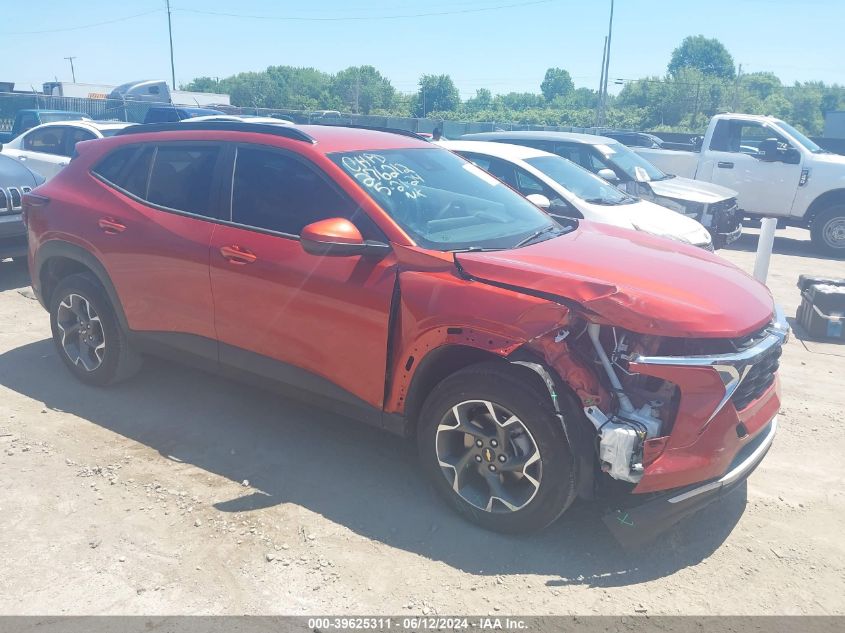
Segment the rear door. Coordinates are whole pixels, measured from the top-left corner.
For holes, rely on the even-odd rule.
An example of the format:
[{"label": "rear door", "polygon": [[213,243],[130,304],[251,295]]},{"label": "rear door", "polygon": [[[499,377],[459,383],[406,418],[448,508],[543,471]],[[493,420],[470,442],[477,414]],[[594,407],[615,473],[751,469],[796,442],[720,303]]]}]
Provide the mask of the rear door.
[{"label": "rear door", "polygon": [[147,333],[149,337],[217,360],[217,351],[208,263],[208,251],[212,233],[219,215],[219,185],[225,145],[212,142],[166,142],[124,147],[111,153],[93,169],[93,173],[104,185],[98,206],[96,244],[121,300],[130,329]]},{"label": "rear door", "polygon": [[[43,176],[48,180],[57,174],[70,161],[70,154],[67,150],[67,141],[69,136],[74,130],[68,126],[49,126],[35,129],[24,135],[20,149],[7,151],[29,168]],[[86,131],[93,139],[94,135]]]},{"label": "rear door", "polygon": [[303,250],[298,239],[303,226],[318,220],[340,216],[351,220],[367,239],[387,241],[375,225],[326,174],[294,153],[255,145],[240,145],[227,182],[231,182],[231,223],[215,229],[210,250],[211,278],[215,307],[215,325],[220,343],[221,362],[289,383],[302,389],[339,400],[354,408],[381,407],[384,394],[389,316],[396,272],[393,254],[378,260],[356,256],[337,257],[310,255]]}]

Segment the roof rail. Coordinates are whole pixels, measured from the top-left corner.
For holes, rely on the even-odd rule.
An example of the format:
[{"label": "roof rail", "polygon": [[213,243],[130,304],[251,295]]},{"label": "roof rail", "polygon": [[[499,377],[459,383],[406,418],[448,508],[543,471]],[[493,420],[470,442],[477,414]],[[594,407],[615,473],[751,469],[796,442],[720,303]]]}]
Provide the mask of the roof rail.
[{"label": "roof rail", "polygon": [[343,125],[327,125],[324,127],[343,127],[356,129],[369,130],[387,133],[391,133],[414,138],[421,140],[428,141],[429,139],[415,132],[399,128],[360,125],[354,124],[347,124]]},{"label": "roof rail", "polygon": [[116,135],[125,135],[175,131],[225,131],[248,132],[275,135],[309,143],[316,144],[316,140],[311,136],[301,130],[289,125],[278,125],[270,123],[258,123],[235,121],[206,121],[192,122],[189,118],[178,122],[141,124],[129,126],[120,131]]}]

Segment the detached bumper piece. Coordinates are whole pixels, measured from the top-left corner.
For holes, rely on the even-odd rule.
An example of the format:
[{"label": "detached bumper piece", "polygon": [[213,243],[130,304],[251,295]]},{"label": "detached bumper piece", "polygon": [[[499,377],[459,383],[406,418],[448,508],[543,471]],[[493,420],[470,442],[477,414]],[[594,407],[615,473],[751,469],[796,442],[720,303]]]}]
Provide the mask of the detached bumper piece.
[{"label": "detached bumper piece", "polygon": [[645,544],[683,519],[699,511],[729,493],[749,477],[765,456],[773,442],[777,428],[777,416],[766,427],[739,452],[726,473],[718,479],[663,493],[649,495],[644,501],[606,513],[602,520],[620,544],[628,548],[634,548]]},{"label": "detached bumper piece", "polygon": [[798,286],[801,291],[802,301],[797,311],[796,319],[801,325],[813,338],[845,341],[845,279],[835,279],[801,275],[799,279]]}]

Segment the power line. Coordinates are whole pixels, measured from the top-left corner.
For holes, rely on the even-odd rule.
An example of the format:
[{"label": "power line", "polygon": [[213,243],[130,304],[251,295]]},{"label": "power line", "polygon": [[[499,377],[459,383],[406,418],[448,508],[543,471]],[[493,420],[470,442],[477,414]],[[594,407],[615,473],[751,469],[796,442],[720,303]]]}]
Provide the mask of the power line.
[{"label": "power line", "polygon": [[52,33],[71,31],[84,29],[107,25],[129,20],[141,17],[162,11],[164,9],[154,9],[149,11],[104,21],[70,27],[30,31],[5,32],[4,35],[28,35]]},{"label": "power line", "polygon": [[222,17],[257,19],[265,20],[290,21],[322,22],[391,20],[464,14],[486,12],[519,7],[526,7],[554,2],[557,0],[532,0],[532,1],[465,9],[409,14],[398,14],[375,16],[336,16],[328,17],[284,16],[257,15],[220,12],[186,8],[173,8],[174,11]]}]

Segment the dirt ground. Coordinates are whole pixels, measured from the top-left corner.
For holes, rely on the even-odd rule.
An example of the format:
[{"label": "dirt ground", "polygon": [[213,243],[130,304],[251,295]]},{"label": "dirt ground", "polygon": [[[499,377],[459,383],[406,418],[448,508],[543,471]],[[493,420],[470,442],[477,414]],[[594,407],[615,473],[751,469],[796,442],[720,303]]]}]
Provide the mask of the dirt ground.
[{"label": "dirt ground", "polygon": [[[779,434],[769,455],[743,488],[667,533],[657,542],[637,552],[625,552],[609,537],[594,506],[580,504],[541,535],[506,537],[484,532],[452,515],[423,480],[412,447],[397,438],[254,388],[163,361],[149,361],[136,379],[105,391],[80,385],[63,367],[49,339],[48,316],[32,297],[25,266],[0,262],[0,614],[761,614],[845,614],[845,459],[845,346],[804,341],[799,330],[786,346],[781,371],[784,395]],[[789,315],[800,303],[796,282],[800,273],[845,277],[845,263],[813,258],[805,231],[779,231],[769,285]],[[756,236],[751,231],[723,255],[750,272]]]}]

